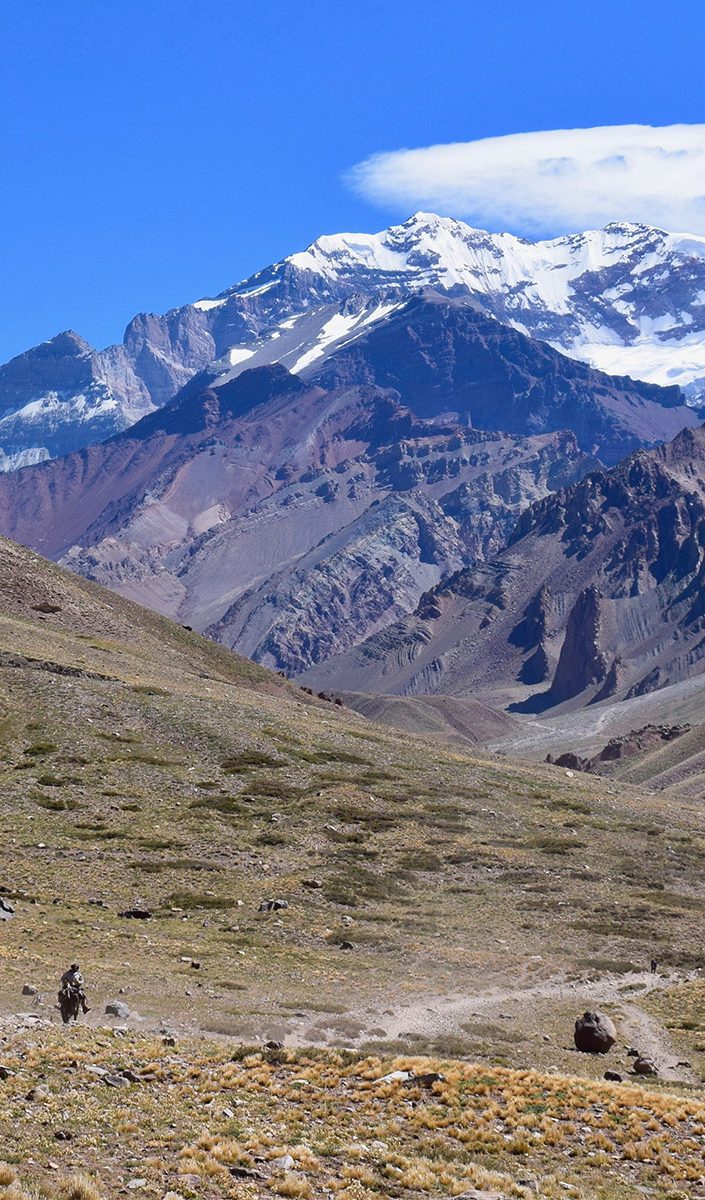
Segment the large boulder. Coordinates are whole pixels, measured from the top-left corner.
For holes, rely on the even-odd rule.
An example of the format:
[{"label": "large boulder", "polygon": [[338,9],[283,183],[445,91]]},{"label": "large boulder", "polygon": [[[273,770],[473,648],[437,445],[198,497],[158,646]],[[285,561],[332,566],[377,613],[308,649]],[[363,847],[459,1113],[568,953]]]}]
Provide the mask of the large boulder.
[{"label": "large boulder", "polygon": [[614,1025],[610,1018],[600,1013],[586,1011],[583,1016],[576,1019],[574,1037],[576,1047],[579,1051],[587,1053],[602,1054],[608,1053],[616,1041],[617,1033]]},{"label": "large boulder", "polygon": [[122,1001],[116,1000],[110,1000],[105,1007],[105,1014],[117,1017],[121,1019],[127,1019],[130,1015],[130,1009],[128,1004]]}]

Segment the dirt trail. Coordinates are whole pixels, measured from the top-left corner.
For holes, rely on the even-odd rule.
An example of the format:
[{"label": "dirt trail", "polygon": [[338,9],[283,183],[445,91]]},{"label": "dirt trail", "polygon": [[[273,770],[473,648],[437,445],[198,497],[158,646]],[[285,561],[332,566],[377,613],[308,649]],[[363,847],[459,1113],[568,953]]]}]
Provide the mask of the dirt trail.
[{"label": "dirt trail", "polygon": [[[389,1040],[401,1040],[418,1035],[428,1042],[450,1035],[463,1035],[476,1019],[515,1021],[521,1029],[533,1020],[540,1027],[542,1002],[570,1000],[576,1012],[614,1004],[621,1012],[618,1022],[621,1048],[633,1046],[655,1060],[662,1080],[684,1083],[701,1082],[693,1068],[678,1065],[678,1057],[661,1022],[641,1008],[638,999],[694,976],[665,977],[642,971],[623,975],[606,975],[599,978],[569,979],[561,975],[508,988],[495,985],[473,994],[464,993],[426,994],[384,1010],[367,1007],[351,1008],[344,1017],[312,1022],[310,1013],[298,1020],[272,1018],[261,1022],[269,1037],[280,1038],[289,1045],[320,1044],[363,1044],[383,1034]],[[0,1019],[0,1030],[6,1031],[58,1019],[40,1007]],[[231,1035],[217,1035],[183,1020],[169,1025],[181,1034],[234,1040]],[[146,1032],[162,1028],[159,1023],[134,1013],[125,1025]],[[85,1023],[91,1026],[105,1025],[105,1018],[96,1011]],[[247,1040],[250,1021],[244,1015],[242,1036]]]},{"label": "dirt trail", "polygon": [[[576,1012],[609,1004],[618,1005],[623,1014],[619,1022],[620,1042],[625,1046],[632,1045],[655,1060],[662,1078],[675,1082],[694,1083],[700,1080],[691,1068],[677,1066],[678,1056],[660,1022],[641,1008],[632,993],[638,990],[641,996],[672,986],[675,980],[646,972],[634,973],[619,976],[609,975],[596,979],[569,980],[563,977],[554,977],[532,985],[509,988],[495,987],[473,995],[425,996],[386,1011],[383,1019],[390,1037],[403,1037],[409,1034],[421,1034],[427,1039],[462,1032],[463,1027],[475,1017],[495,1018],[504,1015],[522,1021],[533,1008],[540,1009],[541,1001],[574,1000]],[[369,1023],[369,1013],[361,1011],[350,1015]],[[629,1000],[624,996],[629,989]]]}]

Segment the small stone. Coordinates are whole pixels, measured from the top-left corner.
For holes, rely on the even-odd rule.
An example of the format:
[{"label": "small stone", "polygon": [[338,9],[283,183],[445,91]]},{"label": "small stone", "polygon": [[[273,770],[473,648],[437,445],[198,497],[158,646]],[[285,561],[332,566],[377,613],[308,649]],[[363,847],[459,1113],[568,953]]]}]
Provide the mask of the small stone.
[{"label": "small stone", "polygon": [[607,1081],[616,1082],[622,1082],[623,1076],[617,1072],[611,1070],[607,1070],[604,1074],[603,1078]]},{"label": "small stone", "polygon": [[38,989],[32,985],[28,984],[23,985],[21,994],[24,996],[34,996],[38,995]]},{"label": "small stone", "polygon": [[436,1082],[444,1082],[446,1077],[441,1073],[432,1071],[418,1074],[414,1074],[412,1078],[409,1082],[417,1086],[426,1087],[430,1087]]},{"label": "small stone", "polygon": [[131,1190],[136,1190],[145,1187],[147,1184],[147,1180],[144,1178],[133,1178],[126,1183],[125,1187]]},{"label": "small stone", "polygon": [[291,1155],[286,1154],[282,1156],[271,1160],[270,1159],[269,1166],[284,1170],[291,1170],[295,1165],[295,1161]]},{"label": "small stone", "polygon": [[109,1087],[113,1088],[130,1087],[130,1081],[123,1075],[118,1074],[114,1075],[110,1074],[103,1077],[103,1082]]}]

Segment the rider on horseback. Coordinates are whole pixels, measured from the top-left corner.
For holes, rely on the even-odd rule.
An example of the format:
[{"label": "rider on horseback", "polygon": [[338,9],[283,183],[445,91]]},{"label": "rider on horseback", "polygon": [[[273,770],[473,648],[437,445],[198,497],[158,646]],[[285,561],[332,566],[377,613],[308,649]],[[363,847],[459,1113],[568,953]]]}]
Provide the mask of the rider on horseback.
[{"label": "rider on horseback", "polygon": [[90,1008],[87,1003],[84,980],[78,964],[73,962],[67,971],[62,975],[61,979],[62,987],[70,991],[77,993],[84,1013],[90,1012]]}]

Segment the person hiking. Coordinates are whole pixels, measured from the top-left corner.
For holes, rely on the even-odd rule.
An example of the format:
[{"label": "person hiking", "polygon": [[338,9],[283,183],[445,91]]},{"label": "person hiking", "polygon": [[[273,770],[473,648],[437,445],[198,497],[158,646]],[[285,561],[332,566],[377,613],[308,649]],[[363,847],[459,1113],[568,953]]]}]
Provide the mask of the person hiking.
[{"label": "person hiking", "polygon": [[67,971],[65,971],[61,978],[62,987],[74,992],[78,995],[81,1007],[84,1014],[90,1012],[90,1006],[88,1006],[85,991],[85,982],[78,963],[72,963]]}]

